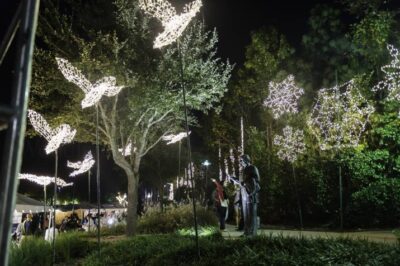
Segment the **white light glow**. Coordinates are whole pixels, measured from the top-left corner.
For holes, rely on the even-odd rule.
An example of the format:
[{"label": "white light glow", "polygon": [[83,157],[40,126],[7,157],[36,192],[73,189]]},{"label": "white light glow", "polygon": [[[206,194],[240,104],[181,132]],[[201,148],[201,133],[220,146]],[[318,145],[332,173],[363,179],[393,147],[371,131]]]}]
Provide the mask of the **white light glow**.
[{"label": "white light glow", "polygon": [[119,192],[118,195],[116,197],[117,200],[121,206],[126,207],[128,204],[127,198],[127,194],[125,193],[121,196]]},{"label": "white light glow", "polygon": [[319,142],[321,150],[337,149],[357,146],[361,135],[364,131],[370,115],[374,112],[374,108],[366,100],[355,86],[353,81],[350,81],[345,84],[328,89],[321,89],[318,94],[318,100],[314,107],[311,115],[307,122],[312,132],[317,138]]},{"label": "white light glow", "polygon": [[[173,134],[167,135],[163,137],[162,136],[162,140],[167,141],[167,145],[173,144],[182,140],[182,139],[187,137],[187,136],[186,132],[182,132],[175,135]],[[191,133],[191,131],[189,131],[189,136]]]},{"label": "white light glow", "polygon": [[[118,151],[124,156],[130,156],[132,153],[132,144],[130,140],[127,145],[126,144],[125,148],[119,148]],[[133,152],[134,152],[138,149],[135,147],[133,147]]]},{"label": "white light glow", "polygon": [[28,110],[28,116],[31,123],[35,130],[46,139],[48,143],[45,149],[46,153],[48,154],[58,149],[61,144],[70,143],[73,139],[76,133],[76,130],[72,130],[70,126],[66,124],[62,124],[56,128],[52,129],[44,118],[38,113],[32,110]]},{"label": "white light glow", "polygon": [[102,96],[104,95],[109,97],[117,95],[121,90],[124,86],[116,86],[116,78],[112,76],[104,77],[99,80],[93,84],[75,67],[67,60],[62,58],[56,58],[57,63],[59,69],[67,80],[73,83],[79,87],[85,94],[85,98],[81,101],[82,108],[86,108],[94,105],[99,102]]},{"label": "white light glow", "polygon": [[296,161],[299,154],[305,153],[304,134],[302,130],[296,130],[294,131],[292,127],[286,126],[283,130],[283,136],[277,134],[274,138],[274,144],[280,149],[277,153],[278,157],[282,160],[286,160],[292,163]]},{"label": "white light glow", "polygon": [[202,5],[202,0],[195,0],[192,2],[185,5],[183,9],[183,13],[178,16],[175,9],[167,0],[139,0],[139,6],[143,11],[149,15],[158,19],[161,23],[165,30],[157,36],[154,42],[154,48],[160,48],[164,46],[168,45],[176,41],[181,35],[192,19],[199,11]]},{"label": "white light glow", "polygon": [[[54,183],[55,178],[53,177],[43,176],[39,176],[31,174],[19,174],[18,178],[21,179],[30,181],[40,185],[45,186],[49,185],[50,183]],[[57,178],[57,186],[64,187],[72,186],[74,182],[68,183],[63,180],[59,178]]]},{"label": "white light glow", "polygon": [[85,156],[83,161],[79,161],[74,163],[72,162],[67,161],[67,166],[71,168],[75,169],[69,176],[73,177],[86,172],[90,170],[90,168],[92,168],[95,162],[95,161],[91,152],[90,150]]},{"label": "white light glow", "polygon": [[298,101],[300,97],[304,94],[304,89],[300,88],[295,85],[294,76],[290,75],[280,83],[270,82],[269,85],[269,94],[267,98],[264,102],[264,106],[271,108],[274,118],[277,119],[281,116],[286,113],[298,113]]},{"label": "white light glow", "polygon": [[372,88],[373,91],[388,90],[388,100],[395,100],[400,101],[400,55],[398,50],[392,45],[386,45],[392,58],[390,64],[383,66],[381,69],[385,74],[384,80],[381,81],[376,85]]}]

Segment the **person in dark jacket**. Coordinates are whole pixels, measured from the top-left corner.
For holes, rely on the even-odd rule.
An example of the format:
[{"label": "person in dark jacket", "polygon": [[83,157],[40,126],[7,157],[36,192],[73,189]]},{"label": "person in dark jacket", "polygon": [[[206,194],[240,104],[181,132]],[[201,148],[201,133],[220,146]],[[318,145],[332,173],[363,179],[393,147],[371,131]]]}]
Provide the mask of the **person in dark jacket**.
[{"label": "person in dark jacket", "polygon": [[244,236],[253,236],[257,235],[258,224],[257,221],[257,205],[259,202],[259,198],[260,184],[259,186],[260,178],[259,173],[257,167],[251,164],[250,157],[245,154],[240,156],[240,162],[243,168],[243,184],[244,190],[247,195],[246,206],[243,210],[244,212]]}]

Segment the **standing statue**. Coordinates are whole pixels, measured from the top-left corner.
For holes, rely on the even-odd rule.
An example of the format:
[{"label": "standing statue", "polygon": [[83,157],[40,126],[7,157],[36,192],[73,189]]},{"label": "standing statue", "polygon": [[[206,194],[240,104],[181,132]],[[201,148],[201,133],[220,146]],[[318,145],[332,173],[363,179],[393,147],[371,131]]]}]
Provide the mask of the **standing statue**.
[{"label": "standing statue", "polygon": [[245,154],[240,156],[240,162],[243,168],[243,185],[242,194],[246,194],[242,196],[243,211],[244,221],[244,236],[253,236],[257,235],[258,224],[257,221],[257,204],[259,203],[260,179],[259,173],[257,167],[251,164],[250,157]]}]

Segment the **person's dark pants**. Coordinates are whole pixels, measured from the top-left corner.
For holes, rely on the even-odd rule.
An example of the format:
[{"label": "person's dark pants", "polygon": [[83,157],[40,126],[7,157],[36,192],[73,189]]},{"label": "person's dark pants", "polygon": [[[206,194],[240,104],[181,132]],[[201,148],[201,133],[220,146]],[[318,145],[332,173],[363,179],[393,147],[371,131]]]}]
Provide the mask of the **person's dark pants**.
[{"label": "person's dark pants", "polygon": [[225,219],[227,208],[228,207],[224,207],[218,206],[217,209],[217,214],[219,219],[220,229],[223,230],[225,229]]}]

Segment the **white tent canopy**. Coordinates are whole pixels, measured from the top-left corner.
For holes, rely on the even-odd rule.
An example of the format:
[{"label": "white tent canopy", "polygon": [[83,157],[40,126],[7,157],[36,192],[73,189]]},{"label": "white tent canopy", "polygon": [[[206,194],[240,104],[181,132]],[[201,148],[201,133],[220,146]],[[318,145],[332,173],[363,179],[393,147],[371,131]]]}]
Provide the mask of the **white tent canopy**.
[{"label": "white tent canopy", "polygon": [[24,195],[18,193],[16,202],[15,211],[24,213],[33,212],[31,213],[38,212],[43,212],[44,207],[44,203],[28,197]]}]

